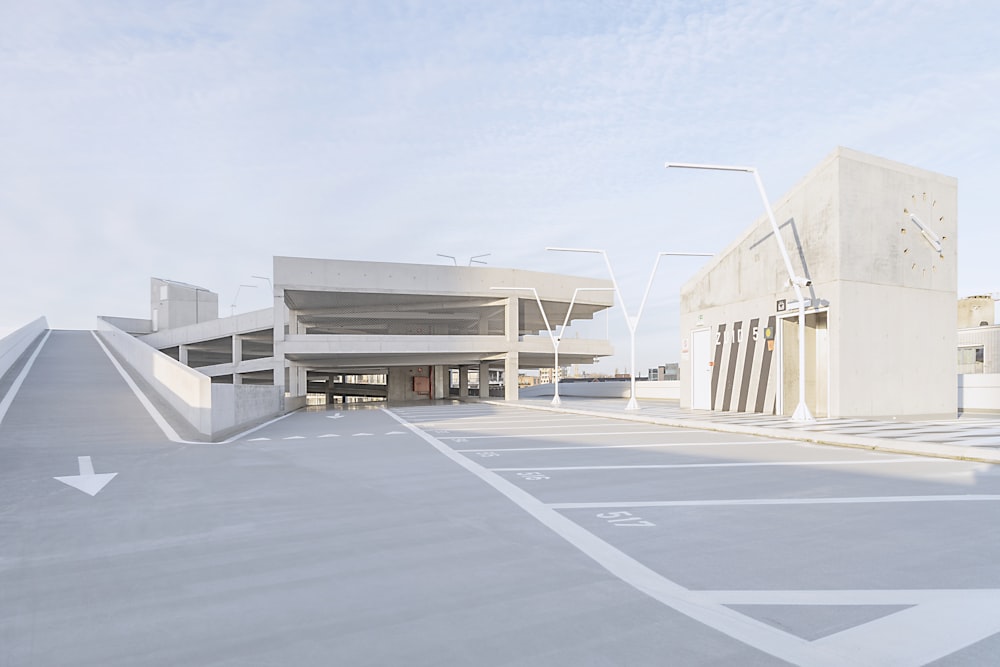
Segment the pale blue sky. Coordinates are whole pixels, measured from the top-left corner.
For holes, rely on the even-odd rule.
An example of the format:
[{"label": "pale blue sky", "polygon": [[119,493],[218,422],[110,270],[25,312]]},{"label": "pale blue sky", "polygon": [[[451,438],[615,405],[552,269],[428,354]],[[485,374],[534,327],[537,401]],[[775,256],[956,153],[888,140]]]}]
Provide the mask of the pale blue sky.
[{"label": "pale blue sky", "polygon": [[[272,254],[426,263],[487,253],[490,265],[605,276],[599,257],[545,253],[550,244],[605,248],[610,254],[630,310],[635,311],[656,251],[720,251],[763,211],[751,179],[722,174],[695,176],[663,170],[667,160],[756,165],[772,199],[777,199],[839,144],[956,177],[960,183],[959,295],[1000,291],[995,194],[1000,180],[1000,55],[995,44],[1000,8],[996,1],[592,2],[101,2],[5,0],[0,6],[0,278],[5,287],[0,312],[0,335],[45,314],[55,328],[92,328],[96,313],[148,317],[148,279],[155,275],[217,290],[225,315],[240,283],[260,284],[240,291],[238,311],[266,306],[266,284],[249,276],[270,274]],[[676,315],[678,286],[700,266],[700,259],[666,259],[640,329],[639,368],[678,359]],[[628,342],[619,312],[610,321],[620,354],[602,366],[624,368]]]}]

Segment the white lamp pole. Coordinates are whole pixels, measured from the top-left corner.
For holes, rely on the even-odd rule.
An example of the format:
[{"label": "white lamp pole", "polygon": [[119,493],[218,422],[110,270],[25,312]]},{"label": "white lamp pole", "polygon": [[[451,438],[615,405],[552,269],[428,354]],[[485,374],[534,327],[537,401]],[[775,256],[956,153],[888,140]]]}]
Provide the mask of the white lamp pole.
[{"label": "white lamp pole", "polygon": [[562,327],[557,335],[553,332],[536,288],[532,287],[490,287],[491,290],[526,291],[532,292],[535,298],[553,346],[554,354],[554,396],[551,404],[555,406],[561,405],[561,400],[559,394],[559,347],[562,335],[568,325],[573,307],[578,294],[582,291],[605,291],[610,288],[575,288]]},{"label": "white lamp pole", "polygon": [[622,310],[630,335],[630,354],[631,358],[630,371],[630,398],[624,410],[633,411],[640,409],[636,395],[636,356],[635,333],[646,303],[661,256],[711,256],[711,253],[663,252],[657,254],[650,276],[637,313],[634,317],[628,314],[608,256],[605,250],[549,247],[545,250],[565,252],[576,252],[601,254],[605,261],[618,299],[622,306]]},{"label": "white lamp pole", "polygon": [[782,240],[777,222],[756,168],[752,167],[712,165],[667,162],[665,168],[678,168],[746,172],[752,174],[762,199],[791,284],[798,300],[799,394],[798,404],[790,420],[801,422],[814,422],[815,419],[807,407],[805,399],[805,301],[800,287],[811,285],[811,281],[796,275],[793,268],[786,248]]},{"label": "white lamp pole", "polygon": [[235,315],[236,306],[240,291],[243,287],[252,288],[256,288],[256,285],[244,284],[240,284],[238,287],[231,306],[231,316]]}]

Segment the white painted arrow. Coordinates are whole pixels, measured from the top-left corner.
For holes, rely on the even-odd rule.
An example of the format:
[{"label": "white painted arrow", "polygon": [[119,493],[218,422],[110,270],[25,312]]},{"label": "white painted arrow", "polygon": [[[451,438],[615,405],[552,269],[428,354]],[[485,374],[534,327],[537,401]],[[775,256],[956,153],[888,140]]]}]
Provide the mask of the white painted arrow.
[{"label": "white painted arrow", "polygon": [[53,478],[86,493],[91,496],[94,496],[102,490],[118,473],[107,473],[95,474],[90,455],[78,457],[78,462],[80,473],[75,476],[59,476]]},{"label": "white painted arrow", "polygon": [[334,419],[339,419],[343,417],[343,415],[341,414],[335,414],[337,415],[327,416],[327,418]]}]

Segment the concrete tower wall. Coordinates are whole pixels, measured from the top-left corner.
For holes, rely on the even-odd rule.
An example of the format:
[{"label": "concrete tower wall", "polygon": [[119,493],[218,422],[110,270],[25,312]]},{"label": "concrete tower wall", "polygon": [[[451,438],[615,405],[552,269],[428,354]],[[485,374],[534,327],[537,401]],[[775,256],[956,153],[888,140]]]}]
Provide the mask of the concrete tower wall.
[{"label": "concrete tower wall", "polygon": [[[795,272],[813,282],[802,291],[810,301],[806,323],[806,399],[816,416],[953,415],[957,408],[955,385],[955,337],[957,185],[954,179],[842,148],[827,157],[804,181],[774,204],[775,215]],[[681,401],[683,406],[719,410],[792,414],[798,398],[798,345],[795,297],[768,218],[762,216],[736,241],[681,289]],[[926,237],[910,216],[915,216],[929,231]]]}]

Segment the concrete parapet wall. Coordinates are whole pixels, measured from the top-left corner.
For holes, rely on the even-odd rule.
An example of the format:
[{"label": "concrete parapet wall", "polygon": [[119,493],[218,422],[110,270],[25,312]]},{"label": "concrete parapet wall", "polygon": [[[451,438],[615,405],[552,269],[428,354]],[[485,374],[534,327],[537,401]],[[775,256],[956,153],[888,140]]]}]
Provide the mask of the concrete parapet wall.
[{"label": "concrete parapet wall", "polygon": [[285,412],[290,412],[304,408],[307,404],[307,396],[303,395],[304,396],[295,396],[283,397]]},{"label": "concrete parapet wall", "polygon": [[[561,396],[598,397],[607,398],[625,397],[628,393],[628,382],[560,382],[559,391]],[[554,395],[554,383],[545,383],[519,388],[519,398],[528,398]]]},{"label": "concrete parapet wall", "polygon": [[239,427],[261,422],[282,412],[284,405],[281,387],[272,386],[212,384],[211,391],[212,430],[214,434],[230,431]]},{"label": "concrete parapet wall", "polygon": [[637,394],[639,399],[650,399],[679,400],[680,396],[680,380],[667,380],[665,381],[647,381],[637,383]]},{"label": "concrete parapet wall", "polygon": [[[628,398],[630,385],[629,380],[617,380],[613,381],[577,382],[560,382],[559,387],[560,396],[570,396],[596,398]],[[638,381],[636,387],[638,399],[650,399],[679,400],[680,390],[680,381]],[[520,389],[520,396],[525,398],[552,395],[554,394],[554,385],[549,383],[526,387]]]},{"label": "concrete parapet wall", "polygon": [[126,333],[107,320],[99,317],[97,321],[97,330],[102,339],[114,349],[166,401],[176,410],[185,421],[202,434],[211,437],[212,433],[212,387],[210,378],[182,364]]},{"label": "concrete parapet wall", "polygon": [[272,308],[268,308],[228,317],[219,318],[171,329],[163,329],[143,337],[143,342],[149,346],[161,349],[189,343],[228,337],[234,334],[241,334],[273,328],[274,312]]},{"label": "concrete parapet wall", "polygon": [[1000,373],[990,374],[958,374],[958,406],[960,411],[969,412],[983,411],[994,412],[1000,412]]},{"label": "concrete parapet wall", "polygon": [[240,427],[252,425],[281,414],[285,410],[281,387],[269,386],[212,384],[210,377],[175,360],[118,328],[112,322],[98,317],[98,331],[102,338],[166,401],[175,409],[184,420],[200,433],[210,438],[234,431]]},{"label": "concrete parapet wall", "polygon": [[103,316],[100,317],[126,333],[135,334],[148,334],[152,332],[152,323],[150,319]]},{"label": "concrete parapet wall", "polygon": [[41,317],[0,339],[0,378],[4,375],[17,361],[36,339],[48,329],[46,317]]}]

